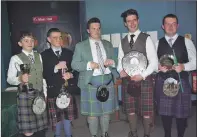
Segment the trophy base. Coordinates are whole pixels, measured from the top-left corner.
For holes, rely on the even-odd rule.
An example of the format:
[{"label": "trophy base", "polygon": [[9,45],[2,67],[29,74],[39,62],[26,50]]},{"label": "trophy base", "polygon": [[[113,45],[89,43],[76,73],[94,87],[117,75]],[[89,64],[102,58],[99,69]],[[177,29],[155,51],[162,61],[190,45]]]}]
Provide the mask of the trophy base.
[{"label": "trophy base", "polygon": [[19,91],[22,92],[30,92],[34,91],[32,84],[23,84],[19,86]]}]

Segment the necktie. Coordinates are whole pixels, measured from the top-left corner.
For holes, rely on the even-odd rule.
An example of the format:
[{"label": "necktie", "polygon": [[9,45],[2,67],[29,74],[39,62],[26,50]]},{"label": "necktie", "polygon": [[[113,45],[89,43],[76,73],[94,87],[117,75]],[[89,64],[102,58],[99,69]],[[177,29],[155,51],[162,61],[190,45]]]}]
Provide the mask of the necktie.
[{"label": "necktie", "polygon": [[134,34],[130,35],[131,40],[130,38],[130,46],[132,49],[134,42],[133,38],[136,36]]},{"label": "necktie", "polygon": [[34,64],[35,63],[34,58],[32,54],[29,54],[28,57],[32,64]]},{"label": "necktie", "polygon": [[57,57],[60,58],[60,51],[55,51]]},{"label": "necktie", "polygon": [[98,42],[95,42],[96,46],[97,54],[99,64],[102,71],[103,74],[105,71],[104,63],[104,59],[103,59],[101,50]]},{"label": "necktie", "polygon": [[168,41],[171,48],[173,44],[172,43],[173,38],[170,38]]}]

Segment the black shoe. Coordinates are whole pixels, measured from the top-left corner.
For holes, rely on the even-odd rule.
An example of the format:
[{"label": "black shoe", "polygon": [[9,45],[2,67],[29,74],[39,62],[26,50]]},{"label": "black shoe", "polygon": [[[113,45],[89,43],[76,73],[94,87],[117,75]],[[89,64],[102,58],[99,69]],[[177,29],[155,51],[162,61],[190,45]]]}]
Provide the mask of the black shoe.
[{"label": "black shoe", "polygon": [[136,133],[133,133],[131,130],[128,134],[128,137],[138,137],[137,135],[137,131]]},{"label": "black shoe", "polygon": [[[104,137],[109,137],[109,135],[106,131],[105,133],[105,136]],[[102,137],[104,136],[100,136]]]}]

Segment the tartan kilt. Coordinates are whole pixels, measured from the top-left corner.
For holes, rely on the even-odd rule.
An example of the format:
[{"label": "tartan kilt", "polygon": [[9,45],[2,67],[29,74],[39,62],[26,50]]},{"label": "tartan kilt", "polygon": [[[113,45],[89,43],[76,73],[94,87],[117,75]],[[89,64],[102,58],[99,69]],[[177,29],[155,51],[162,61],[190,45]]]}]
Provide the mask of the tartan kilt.
[{"label": "tartan kilt", "polygon": [[[89,84],[84,88],[81,89],[81,102],[80,100],[81,108],[81,113],[82,115],[93,116],[100,116],[108,114],[112,114],[113,113],[117,110],[119,109],[119,107],[117,97],[115,93],[114,86],[113,82],[111,81],[107,86],[107,88],[109,92],[109,97],[107,101],[105,102],[99,102],[101,101],[97,100],[96,95],[97,91],[97,87],[93,86],[94,85]],[[105,80],[104,76],[100,76],[100,79],[97,80],[100,85],[101,83],[101,85],[105,83]]]},{"label": "tartan kilt", "polygon": [[129,83],[129,81],[124,79],[123,81],[122,79],[122,91],[123,113],[127,114],[134,113],[135,113],[141,116],[149,116],[153,117],[154,115],[154,92],[153,94],[154,88],[154,79],[152,75],[151,75],[146,78],[146,79],[141,81],[141,95],[138,97],[134,97],[129,94],[127,90],[127,87]]},{"label": "tartan kilt", "polygon": [[166,96],[163,92],[163,87],[164,79],[162,79],[158,74],[156,81],[156,98],[158,113],[161,115],[172,116],[176,118],[189,118],[187,117],[191,116],[191,106],[192,108],[191,101],[191,87],[189,83],[189,79],[181,79],[182,81],[181,80],[183,87],[184,91],[182,94],[181,87],[178,94],[174,97],[170,97]]},{"label": "tartan kilt", "polygon": [[[45,112],[43,114],[39,115],[34,114],[32,107],[33,101],[36,96],[36,92],[31,93],[21,92],[17,94],[17,112],[18,116],[17,117],[17,121],[18,125],[19,133],[32,133],[40,131],[44,129],[47,129],[48,127],[47,110],[45,110]],[[44,94],[43,92],[41,96],[44,98]]]},{"label": "tartan kilt", "polygon": [[52,98],[48,98],[47,101],[47,103],[48,115],[52,130],[55,130],[56,128],[56,123],[58,123],[58,122],[63,120],[64,119],[71,120],[71,121],[75,119],[77,119],[78,115],[78,111],[77,106],[76,99],[72,94],[70,98],[70,103],[68,107],[64,109],[59,109],[56,105],[56,97]]}]

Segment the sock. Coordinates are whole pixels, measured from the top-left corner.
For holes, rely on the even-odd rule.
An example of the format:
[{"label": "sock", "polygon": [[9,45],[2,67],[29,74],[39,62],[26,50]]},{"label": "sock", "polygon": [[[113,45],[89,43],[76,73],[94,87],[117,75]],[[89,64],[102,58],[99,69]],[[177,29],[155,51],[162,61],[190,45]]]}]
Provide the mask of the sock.
[{"label": "sock", "polygon": [[110,117],[109,115],[104,115],[100,117],[100,121],[101,129],[103,137],[104,137],[106,132],[108,132],[109,127],[109,123]]},{"label": "sock", "polygon": [[134,115],[128,115],[129,125],[131,133],[132,131],[133,136],[137,136],[137,122],[138,118],[136,114],[132,114]]},{"label": "sock", "polygon": [[144,135],[148,135],[149,137],[150,133],[152,124],[152,118],[143,118],[144,131]]},{"label": "sock", "polygon": [[88,117],[88,119],[89,129],[92,136],[97,135],[98,129],[98,117]]},{"label": "sock", "polygon": [[172,116],[161,116],[164,130],[165,134],[165,137],[171,137],[171,133],[172,121]]},{"label": "sock", "polygon": [[183,137],[184,135],[187,124],[187,118],[176,118],[176,123],[178,135],[178,137]]}]

